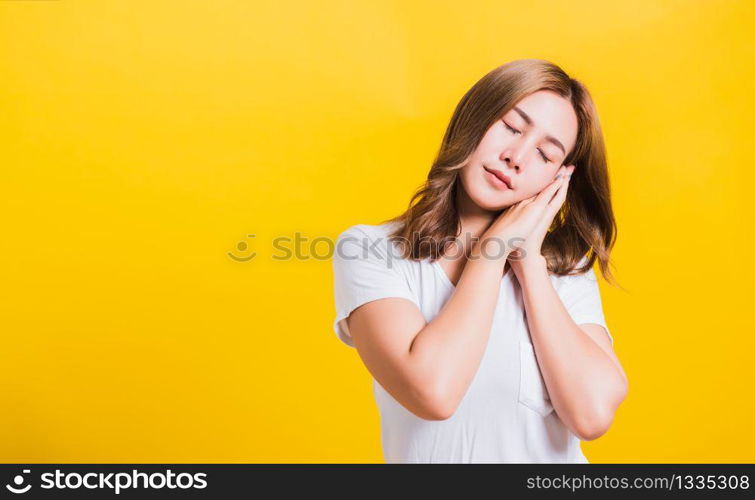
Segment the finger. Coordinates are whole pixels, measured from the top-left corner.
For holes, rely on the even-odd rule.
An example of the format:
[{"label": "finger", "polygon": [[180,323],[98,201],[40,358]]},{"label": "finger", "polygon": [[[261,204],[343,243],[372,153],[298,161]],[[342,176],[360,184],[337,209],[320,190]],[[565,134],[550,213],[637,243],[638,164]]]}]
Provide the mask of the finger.
[{"label": "finger", "polygon": [[562,174],[559,185],[555,192],[553,197],[548,201],[548,205],[550,205],[557,201],[558,197],[563,194],[565,196],[569,184],[570,178],[568,174],[566,175]]},{"label": "finger", "polygon": [[526,198],[521,200],[515,204],[513,208],[516,209],[520,210],[527,206],[529,204],[535,199],[536,195],[529,198]]},{"label": "finger", "polygon": [[559,178],[559,174],[562,176],[568,173],[567,171],[569,167],[568,165],[561,165],[557,171],[556,175],[554,176],[554,180],[558,179]]},{"label": "finger", "polygon": [[536,198],[535,203],[546,205],[552,198],[555,193],[563,183],[564,179],[563,175],[559,174],[558,178],[556,179],[539,193]]},{"label": "finger", "polygon": [[[574,167],[570,165],[571,166],[564,166],[563,171],[556,177],[560,180],[569,182],[568,181],[570,180],[572,171],[573,171]],[[563,182],[559,184],[559,189],[558,191],[560,192],[562,185],[563,187],[566,183]]]},{"label": "finger", "polygon": [[547,211],[551,218],[555,216],[561,208],[566,198],[568,190],[570,179],[568,175],[563,181],[559,189],[556,193],[551,201],[549,202]]},{"label": "finger", "polygon": [[[574,165],[563,165],[559,170],[559,172],[554,179],[553,183],[554,182],[558,184],[556,195],[561,188],[564,184],[563,182],[558,182],[559,180],[561,181],[569,179],[574,169]],[[553,200],[552,199],[547,201],[549,202]]]}]

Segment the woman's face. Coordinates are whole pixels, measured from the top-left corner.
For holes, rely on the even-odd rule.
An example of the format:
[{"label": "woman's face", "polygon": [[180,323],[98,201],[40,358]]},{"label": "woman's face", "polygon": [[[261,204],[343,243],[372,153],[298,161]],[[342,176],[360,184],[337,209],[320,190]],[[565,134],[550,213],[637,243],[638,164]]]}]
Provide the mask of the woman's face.
[{"label": "woman's face", "polygon": [[[523,98],[499,120],[488,129],[468,163],[460,172],[460,182],[466,195],[483,210],[497,211],[536,194],[552,182],[564,160],[575,145],[578,129],[577,115],[569,101],[550,91],[537,91]],[[495,176],[494,171],[506,177],[510,186]]]}]

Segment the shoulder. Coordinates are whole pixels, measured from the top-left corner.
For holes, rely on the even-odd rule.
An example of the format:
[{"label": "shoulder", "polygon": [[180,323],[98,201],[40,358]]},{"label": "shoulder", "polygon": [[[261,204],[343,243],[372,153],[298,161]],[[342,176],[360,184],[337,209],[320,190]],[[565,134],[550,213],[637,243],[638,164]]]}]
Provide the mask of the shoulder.
[{"label": "shoulder", "polygon": [[389,237],[395,228],[395,223],[385,223],[377,225],[363,224],[355,224],[342,231],[338,236],[336,240],[336,248],[347,246],[366,248],[374,252],[385,253],[391,252],[394,256],[398,256],[395,243],[390,241]]},{"label": "shoulder", "polygon": [[387,238],[395,226],[394,224],[388,223],[376,225],[364,224],[356,224],[351,226],[344,230],[339,234],[338,239],[342,239],[348,237],[367,238],[374,241],[383,238]]},{"label": "shoulder", "polygon": [[349,227],[341,232],[337,238],[333,254],[332,260],[337,280],[343,279],[355,281],[359,281],[359,288],[395,285],[397,279],[401,282],[411,280],[410,265],[409,261],[402,256],[400,245],[388,240],[394,225],[385,223],[380,225],[358,224]]},{"label": "shoulder", "polygon": [[[581,273],[572,272],[575,274],[561,275],[551,275],[551,278],[557,286],[557,288],[565,285],[577,283],[597,283],[597,277],[592,267],[586,271]],[[587,264],[588,260],[587,256],[583,256],[575,267],[580,268]]]}]

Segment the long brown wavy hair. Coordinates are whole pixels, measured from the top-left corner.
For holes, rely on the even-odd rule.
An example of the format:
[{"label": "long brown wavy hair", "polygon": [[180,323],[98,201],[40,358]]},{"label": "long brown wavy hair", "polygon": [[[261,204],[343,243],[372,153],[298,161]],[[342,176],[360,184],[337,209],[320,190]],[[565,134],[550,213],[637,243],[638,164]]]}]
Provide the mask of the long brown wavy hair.
[{"label": "long brown wavy hair", "polygon": [[[403,242],[399,247],[405,259],[420,260],[429,258],[433,261],[441,257],[444,245],[428,245],[419,243],[451,241],[460,235],[461,229],[456,203],[457,190],[461,188],[458,174],[476,149],[489,127],[503,116],[523,97],[540,90],[549,90],[570,101],[578,117],[578,134],[575,146],[562,164],[575,166],[565,201],[544,240],[541,250],[550,273],[560,275],[583,273],[591,269],[597,258],[603,277],[610,282],[615,281],[609,269],[609,256],[616,239],[617,228],[612,210],[604,140],[595,105],[586,87],[580,82],[568,76],[558,65],[537,58],[513,61],[493,69],[468,90],[456,107],[426,181],[413,195],[405,212],[384,222],[398,224],[388,237]],[[578,267],[581,260],[586,257],[583,267]]]}]

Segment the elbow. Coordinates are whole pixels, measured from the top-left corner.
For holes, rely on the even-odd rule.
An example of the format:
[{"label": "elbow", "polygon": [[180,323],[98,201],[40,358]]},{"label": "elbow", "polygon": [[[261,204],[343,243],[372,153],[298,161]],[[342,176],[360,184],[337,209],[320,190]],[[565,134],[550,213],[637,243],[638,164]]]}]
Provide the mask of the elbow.
[{"label": "elbow", "polygon": [[612,422],[605,423],[597,422],[590,422],[588,423],[582,423],[576,424],[574,431],[575,435],[582,441],[591,441],[600,437],[606,433]]},{"label": "elbow", "polygon": [[450,419],[455,413],[455,408],[450,406],[446,404],[440,404],[435,406],[430,414],[430,420],[441,421]]},{"label": "elbow", "polygon": [[439,421],[448,420],[455,414],[456,406],[449,403],[447,398],[439,397],[434,397],[429,400],[425,407],[425,414],[424,418],[427,420]]},{"label": "elbow", "polygon": [[422,414],[418,414],[416,415],[425,420],[434,421],[443,421],[448,419],[453,416],[453,412],[450,412],[443,408],[425,408]]},{"label": "elbow", "polygon": [[450,419],[455,413],[458,405],[454,403],[445,391],[436,390],[434,391],[428,391],[423,398],[422,411],[423,415],[417,415],[426,420],[441,421]]},{"label": "elbow", "polygon": [[592,441],[604,435],[610,428],[613,422],[616,410],[626,396],[626,385],[624,385],[621,393],[617,397],[614,404],[610,406],[599,406],[592,411],[575,418],[573,431],[581,441]]},{"label": "elbow", "polygon": [[430,370],[420,370],[409,385],[411,394],[403,406],[409,410],[416,416],[424,420],[437,421],[449,420],[455,413],[459,403],[451,395],[447,381],[443,380],[437,376],[437,372]]},{"label": "elbow", "polygon": [[613,416],[612,412],[602,411],[597,411],[589,415],[583,416],[575,421],[573,431],[581,441],[591,441],[600,437],[606,433],[610,427],[613,421]]}]

